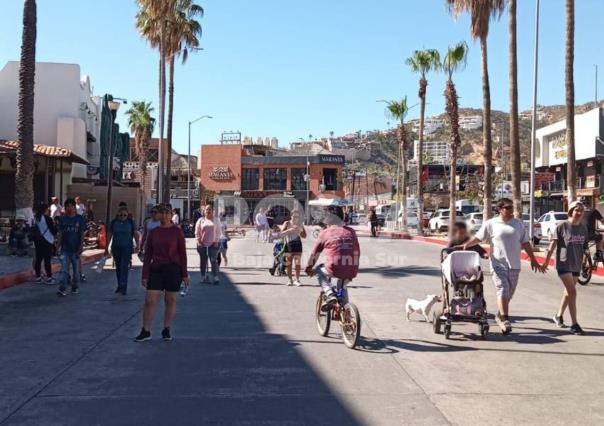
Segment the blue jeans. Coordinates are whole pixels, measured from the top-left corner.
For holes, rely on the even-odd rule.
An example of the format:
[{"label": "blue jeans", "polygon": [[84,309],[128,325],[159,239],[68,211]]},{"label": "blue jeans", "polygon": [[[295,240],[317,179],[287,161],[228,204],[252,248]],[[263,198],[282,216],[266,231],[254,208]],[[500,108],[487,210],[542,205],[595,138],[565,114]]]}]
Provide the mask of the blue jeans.
[{"label": "blue jeans", "polygon": [[112,248],[112,254],[115,264],[118,288],[126,290],[128,283],[129,267],[133,250],[132,246],[127,246],[121,247],[117,246]]},{"label": "blue jeans", "polygon": [[80,277],[80,257],[79,253],[73,253],[62,251],[60,256],[61,268],[61,281],[59,289],[61,290],[65,290],[70,280],[69,267],[71,264],[72,270],[72,289],[77,289]]}]

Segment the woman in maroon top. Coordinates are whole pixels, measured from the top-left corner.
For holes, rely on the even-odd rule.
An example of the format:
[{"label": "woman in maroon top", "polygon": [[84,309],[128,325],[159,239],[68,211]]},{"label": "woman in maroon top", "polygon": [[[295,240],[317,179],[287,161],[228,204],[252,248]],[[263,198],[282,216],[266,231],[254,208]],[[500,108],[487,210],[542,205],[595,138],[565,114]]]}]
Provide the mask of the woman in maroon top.
[{"label": "woman in maroon top", "polygon": [[151,339],[150,329],[155,313],[157,303],[161,296],[161,291],[165,292],[165,305],[164,326],[161,337],[165,340],[172,340],[170,329],[175,314],[177,294],[182,282],[188,288],[189,282],[187,267],[186,248],[184,235],[181,228],[171,223],[171,209],[163,205],[158,207],[160,226],[152,230],[147,237],[142,276],[142,286],[147,289],[143,314],[143,328],[135,340],[141,342]]}]

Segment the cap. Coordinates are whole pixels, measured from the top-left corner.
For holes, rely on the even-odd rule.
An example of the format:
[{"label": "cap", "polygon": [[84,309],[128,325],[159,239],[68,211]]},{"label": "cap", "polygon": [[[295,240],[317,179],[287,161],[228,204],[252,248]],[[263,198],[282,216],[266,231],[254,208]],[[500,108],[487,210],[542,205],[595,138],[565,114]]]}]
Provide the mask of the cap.
[{"label": "cap", "polygon": [[568,207],[568,215],[570,216],[572,215],[575,208],[578,207],[583,207],[584,209],[584,204],[580,201],[574,201],[570,203]]}]

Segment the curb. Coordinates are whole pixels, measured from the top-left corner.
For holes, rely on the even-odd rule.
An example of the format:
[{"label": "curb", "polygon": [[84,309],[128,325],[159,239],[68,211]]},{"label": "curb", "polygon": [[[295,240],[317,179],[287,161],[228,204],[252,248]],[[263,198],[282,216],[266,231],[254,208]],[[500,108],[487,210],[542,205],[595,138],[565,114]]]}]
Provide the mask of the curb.
[{"label": "curb", "polygon": [[[6,289],[12,287],[25,283],[30,282],[33,274],[31,270],[23,271],[10,274],[0,277],[0,290]],[[103,253],[95,253],[97,254],[82,255],[82,264],[84,265],[92,263],[98,260],[103,257]],[[52,264],[52,272],[55,273],[60,271],[60,264]]]}]

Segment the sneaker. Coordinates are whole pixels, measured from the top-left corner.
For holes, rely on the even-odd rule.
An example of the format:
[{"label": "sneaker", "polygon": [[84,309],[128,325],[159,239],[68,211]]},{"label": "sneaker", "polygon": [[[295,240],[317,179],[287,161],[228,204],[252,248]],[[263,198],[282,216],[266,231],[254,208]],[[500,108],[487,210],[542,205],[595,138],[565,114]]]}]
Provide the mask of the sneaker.
[{"label": "sneaker", "polygon": [[213,282],[214,285],[219,285],[220,283],[220,279],[218,277],[214,277]]},{"label": "sneaker", "polygon": [[121,295],[126,296],[127,294],[127,290],[126,288],[122,288],[120,292]]},{"label": "sneaker", "polygon": [[204,275],[204,277],[203,275],[200,282],[201,284],[208,283],[209,283],[209,279],[208,275]]},{"label": "sneaker", "polygon": [[511,332],[512,329],[510,321],[498,312],[495,316],[495,319],[498,326],[499,326],[503,333],[507,334],[507,333]]},{"label": "sneaker", "polygon": [[86,276],[84,274],[80,274],[80,282],[85,282],[86,280]]},{"label": "sneaker", "polygon": [[563,317],[556,314],[556,315],[553,316],[553,321],[558,328],[564,328],[565,326],[563,319]]},{"label": "sneaker", "polygon": [[39,276],[35,278],[34,282],[37,283],[41,283],[43,282],[43,278],[40,276]]},{"label": "sneaker", "polygon": [[60,289],[57,291],[57,295],[62,297],[67,295],[67,293],[65,289]]},{"label": "sneaker", "polygon": [[170,328],[164,328],[162,331],[162,339],[165,341],[171,341],[172,339]]},{"label": "sneaker", "polygon": [[47,277],[45,280],[45,284],[49,285],[53,285],[56,284],[56,280],[52,277]]},{"label": "sneaker", "polygon": [[73,294],[78,294],[79,292],[79,288],[77,287],[72,287],[71,292]]},{"label": "sneaker", "polygon": [[325,302],[321,308],[322,311],[324,312],[328,312],[337,301],[337,296],[336,298],[335,294],[332,294],[328,296],[327,297],[325,301]]},{"label": "sneaker", "polygon": [[116,294],[122,293],[120,292],[122,291],[120,286],[118,286],[115,291],[115,295]]},{"label": "sneaker", "polygon": [[570,332],[576,335],[584,335],[585,333],[579,324],[575,324],[570,327]]},{"label": "sneaker", "polygon": [[293,280],[288,279],[287,282],[287,286],[293,286],[294,284]]},{"label": "sneaker", "polygon": [[299,287],[300,286],[302,285],[299,279],[297,279],[294,281],[294,285]]},{"label": "sneaker", "polygon": [[151,340],[151,335],[150,331],[147,331],[143,328],[142,327],[140,334],[135,338],[135,342],[145,342],[143,341]]}]

